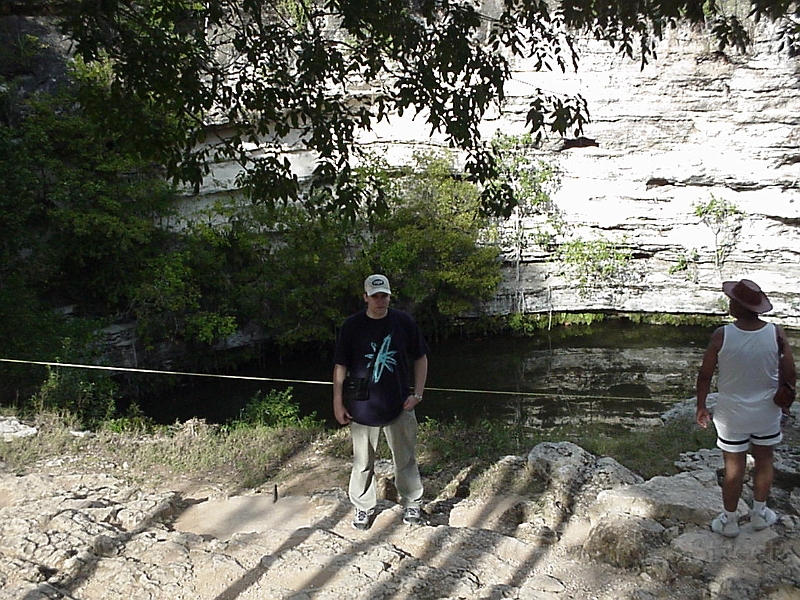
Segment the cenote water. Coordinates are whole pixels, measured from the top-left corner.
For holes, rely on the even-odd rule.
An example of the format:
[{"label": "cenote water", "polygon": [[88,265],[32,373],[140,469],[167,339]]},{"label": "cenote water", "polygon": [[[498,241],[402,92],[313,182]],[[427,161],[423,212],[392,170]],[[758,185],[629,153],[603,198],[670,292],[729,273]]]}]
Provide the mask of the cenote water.
[{"label": "cenote water", "polygon": [[[443,422],[459,421],[472,424],[488,420],[532,428],[553,428],[567,423],[633,427],[658,417],[676,403],[693,397],[696,374],[713,327],[661,326],[635,324],[622,318],[586,326],[561,327],[529,337],[506,336],[477,339],[453,339],[431,345],[428,384],[423,402],[416,411],[419,419],[431,418]],[[292,389],[292,396],[306,415],[313,412],[333,426],[330,380],[332,369],[330,354],[320,358],[299,358],[268,361],[266,365],[245,367],[233,375],[291,380],[286,382],[198,378],[187,377],[184,385],[165,396],[140,400],[142,410],[160,423],[172,423],[196,417],[218,424],[236,418],[247,402],[259,391]],[[787,332],[793,349],[800,348],[800,332]]]}]

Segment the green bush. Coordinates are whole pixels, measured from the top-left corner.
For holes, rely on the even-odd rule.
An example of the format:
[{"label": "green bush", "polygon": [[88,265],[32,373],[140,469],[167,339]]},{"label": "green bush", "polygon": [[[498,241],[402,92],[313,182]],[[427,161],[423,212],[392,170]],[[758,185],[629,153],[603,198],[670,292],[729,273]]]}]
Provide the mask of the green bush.
[{"label": "green bush", "polygon": [[559,259],[563,274],[575,281],[581,295],[588,295],[592,289],[604,286],[621,287],[631,276],[632,254],[630,250],[605,239],[586,240],[582,239],[573,239],[561,245],[559,249]]},{"label": "green bush", "polygon": [[497,246],[484,243],[482,237],[490,221],[481,213],[480,194],[475,184],[455,177],[454,157],[449,154],[418,155],[413,175],[401,177],[394,189],[395,197],[388,200],[389,210],[386,217],[374,219],[370,226],[372,236],[363,250],[363,261],[374,271],[387,273],[398,292],[395,297],[399,305],[412,311],[420,324],[433,338],[446,326],[462,315],[479,312],[481,303],[494,295],[501,278],[501,259]]},{"label": "green bush", "polygon": [[116,415],[116,404],[118,396],[118,387],[106,372],[84,371],[72,368],[48,367],[48,376],[31,401],[35,412],[52,412],[73,415],[83,428],[95,429]]},{"label": "green bush", "polygon": [[316,418],[316,413],[302,417],[299,405],[293,401],[293,387],[282,391],[272,390],[265,395],[262,391],[257,392],[241,411],[239,419],[235,420],[232,424],[234,428],[257,426],[263,426],[276,428],[287,427],[297,427],[305,429],[320,427],[323,423]]},{"label": "green bush", "polygon": [[112,433],[124,433],[137,434],[152,433],[156,427],[153,420],[145,415],[137,404],[133,403],[124,416],[110,418],[105,420],[102,425],[102,430]]}]

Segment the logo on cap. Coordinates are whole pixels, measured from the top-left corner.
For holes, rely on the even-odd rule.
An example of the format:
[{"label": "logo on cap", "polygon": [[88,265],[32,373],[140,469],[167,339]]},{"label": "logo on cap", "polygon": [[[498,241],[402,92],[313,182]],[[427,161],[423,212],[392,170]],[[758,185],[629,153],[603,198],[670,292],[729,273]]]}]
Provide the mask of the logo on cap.
[{"label": "logo on cap", "polygon": [[391,294],[390,284],[387,278],[383,275],[373,274],[366,279],[364,283],[364,288],[367,295],[371,296],[379,292],[382,292],[387,294]]}]

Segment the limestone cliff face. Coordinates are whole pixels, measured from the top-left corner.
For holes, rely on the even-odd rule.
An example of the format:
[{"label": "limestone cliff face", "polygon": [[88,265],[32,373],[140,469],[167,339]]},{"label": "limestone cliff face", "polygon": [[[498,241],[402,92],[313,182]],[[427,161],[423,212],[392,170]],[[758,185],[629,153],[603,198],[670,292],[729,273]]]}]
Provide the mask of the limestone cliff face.
[{"label": "limestone cliff face", "polygon": [[[800,327],[800,187],[800,61],[779,52],[773,31],[763,28],[753,32],[754,43],[747,55],[717,53],[708,35],[684,28],[670,31],[658,48],[658,58],[643,68],[602,43],[586,39],[581,46],[582,61],[578,73],[536,73],[520,61],[508,88],[509,102],[483,126],[486,135],[524,133],[529,100],[536,88],[580,94],[587,100],[592,120],[584,130],[584,144],[569,148],[562,140],[549,140],[534,154],[556,168],[561,184],[552,196],[569,232],[552,247],[507,248],[507,276],[494,301],[487,307],[490,312],[613,311],[723,314],[727,305],[719,287],[723,280],[747,277],[757,281],[774,302],[771,318],[787,326]],[[415,150],[438,144],[421,121],[409,117],[382,124],[363,138],[363,143],[378,147],[388,160],[403,164]],[[595,243],[602,239],[630,256],[604,272],[584,258],[584,281],[558,258],[565,242]],[[704,222],[696,211],[714,201],[734,212],[720,223]],[[312,164],[301,150],[290,154],[298,169]],[[510,223],[532,230],[534,222]],[[227,179],[221,169],[217,182]]]},{"label": "limestone cliff face", "polygon": [[[719,313],[726,307],[719,290],[721,281],[748,277],[758,282],[774,302],[773,318],[790,326],[800,326],[800,189],[800,128],[800,62],[779,53],[771,31],[756,31],[756,42],[747,56],[714,53],[709,39],[685,29],[670,32],[658,49],[658,60],[643,68],[595,42],[584,43],[579,73],[566,76],[550,75],[547,80],[520,67],[515,99],[495,125],[503,131],[523,131],[529,84],[578,92],[587,99],[592,119],[584,134],[598,145],[565,149],[561,143],[540,151],[541,158],[558,166],[562,184],[553,197],[573,231],[584,240],[604,238],[629,250],[631,256],[614,281],[598,282],[580,291],[569,271],[560,275],[547,254],[529,255],[520,267],[519,283],[510,274],[492,308],[498,311],[511,310],[519,297],[525,311],[607,310],[685,313]],[[714,199],[741,212],[718,225],[705,223],[696,213],[697,206],[707,206]]]},{"label": "limestone cliff face", "polygon": [[[583,142],[573,147],[559,139],[549,140],[533,153],[556,168],[561,184],[552,196],[569,232],[545,249],[534,245],[506,249],[506,277],[495,299],[486,308],[491,312],[607,311],[723,314],[727,307],[719,285],[725,280],[747,277],[760,284],[776,307],[769,317],[789,327],[800,327],[800,187],[800,61],[780,52],[773,30],[763,27],[753,31],[754,43],[747,54],[719,53],[708,34],[684,28],[669,31],[657,50],[658,58],[643,68],[606,45],[587,38],[581,44],[581,63],[577,73],[538,73],[522,61],[517,62],[506,105],[483,125],[487,138],[497,131],[513,135],[525,133],[525,117],[535,88],[580,94],[587,100],[591,116]],[[376,147],[389,162],[408,163],[414,151],[440,145],[421,120],[407,115],[379,125],[361,138],[364,144]],[[604,266],[595,255],[572,267],[560,258],[567,243],[600,244],[601,239],[610,248],[622,251],[629,257]],[[235,179],[236,168],[219,164],[204,191],[210,197]],[[314,167],[311,156],[289,143],[286,154],[301,173]],[[705,222],[696,212],[714,202],[730,210],[728,219]],[[532,230],[537,224],[530,218],[506,226]]]}]

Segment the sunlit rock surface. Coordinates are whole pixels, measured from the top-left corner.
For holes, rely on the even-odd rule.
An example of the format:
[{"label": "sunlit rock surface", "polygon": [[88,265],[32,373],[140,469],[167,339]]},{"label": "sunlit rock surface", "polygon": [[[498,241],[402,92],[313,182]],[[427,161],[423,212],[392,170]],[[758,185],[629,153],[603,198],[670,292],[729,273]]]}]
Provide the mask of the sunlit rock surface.
[{"label": "sunlit rock surface", "polygon": [[470,484],[449,486],[423,507],[429,523],[421,526],[403,526],[401,508],[390,500],[381,498],[373,525],[367,532],[351,528],[352,509],[342,488],[319,489],[308,494],[283,496],[244,490],[232,497],[213,492],[213,486],[184,492],[128,480],[120,473],[80,472],[88,463],[68,463],[61,472],[43,465],[42,472],[20,476],[0,468],[0,600],[66,598],[97,600],[126,597],[132,600],[296,598],[414,598],[420,600],[452,598],[583,599],[610,598],[782,598],[776,591],[800,588],[800,519],[797,515],[797,480],[782,477],[782,473],[797,472],[798,456],[791,447],[778,448],[778,481],[771,502],[782,518],[769,530],[753,531],[742,505],[740,537],[731,540],[710,532],[708,522],[722,507],[716,472],[721,460],[718,449],[683,455],[680,474],[644,480],[612,459],[594,456],[573,443],[540,443],[525,457],[505,456]]}]

